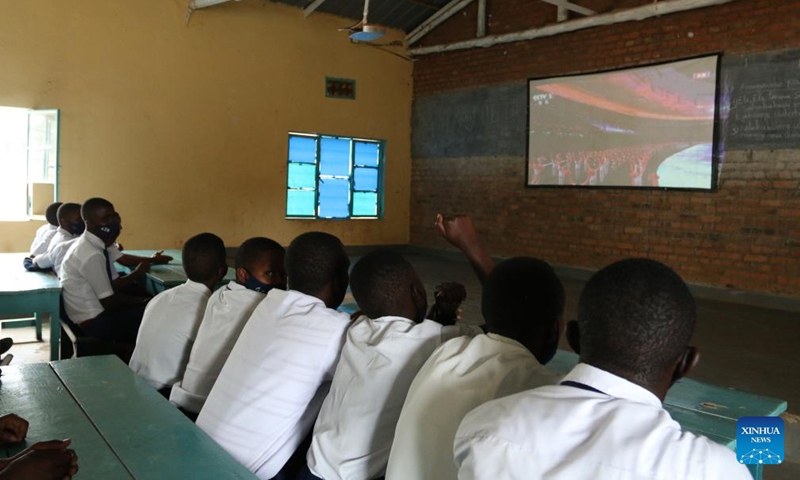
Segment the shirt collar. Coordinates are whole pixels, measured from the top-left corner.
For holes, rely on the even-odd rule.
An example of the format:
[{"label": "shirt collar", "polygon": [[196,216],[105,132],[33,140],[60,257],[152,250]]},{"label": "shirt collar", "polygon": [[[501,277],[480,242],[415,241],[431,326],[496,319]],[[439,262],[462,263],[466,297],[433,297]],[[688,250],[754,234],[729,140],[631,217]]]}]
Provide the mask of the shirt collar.
[{"label": "shirt collar", "polygon": [[579,363],[572,370],[563,380],[576,382],[593,387],[610,396],[635,402],[650,405],[661,408],[663,403],[651,392],[646,389],[627,380],[600,369],[584,363]]},{"label": "shirt collar", "polygon": [[227,288],[230,290],[243,290],[247,288],[235,281],[231,281],[227,284]]},{"label": "shirt collar", "polygon": [[62,227],[59,226],[57,229],[57,233],[61,233],[61,234],[66,236],[73,237],[73,234],[67,230]]},{"label": "shirt collar", "polygon": [[87,230],[83,234],[87,242],[93,246],[101,250],[105,250],[106,248],[105,242],[97,236],[93,234]]},{"label": "shirt collar", "polygon": [[501,335],[494,333],[490,332],[486,334],[490,339],[525,349],[527,352],[527,348],[519,342],[511,338]]},{"label": "shirt collar", "polygon": [[210,295],[211,291],[206,285],[201,283],[186,279],[188,280],[185,283],[186,286],[194,290]]},{"label": "shirt collar", "polygon": [[398,321],[406,323],[410,325],[416,325],[416,322],[407,318],[398,316],[387,316],[379,317],[375,319],[370,319],[365,315],[361,315],[356,321],[360,320],[363,318],[368,318],[370,321],[383,323],[396,322]]}]

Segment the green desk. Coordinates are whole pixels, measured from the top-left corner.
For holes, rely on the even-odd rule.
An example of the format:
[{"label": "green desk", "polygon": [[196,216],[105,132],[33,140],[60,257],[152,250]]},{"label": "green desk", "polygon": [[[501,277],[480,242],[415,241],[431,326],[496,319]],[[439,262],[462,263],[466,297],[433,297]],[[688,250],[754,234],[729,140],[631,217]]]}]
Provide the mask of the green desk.
[{"label": "green desk", "polygon": [[[164,254],[174,258],[169,264],[156,265],[152,265],[146,277],[146,287],[149,294],[156,295],[167,289],[175,287],[185,282],[187,277],[182,265],[181,254],[181,250],[165,250]],[[122,252],[131,255],[146,257],[150,257],[157,250],[126,250]],[[235,270],[232,268],[228,268],[228,273],[216,288],[223,286],[229,282],[235,280]],[[120,265],[123,270],[130,271],[127,267]]]},{"label": "green desk", "polygon": [[99,356],[39,364],[4,367],[0,395],[0,407],[6,412],[14,412],[30,421],[29,441],[57,438],[73,438],[72,446],[78,454],[80,467],[79,478],[92,479],[170,479],[181,478],[204,479],[256,479],[254,475],[241,465],[167,401],[114,356]]},{"label": "green desk", "polygon": [[42,272],[27,272],[23,266],[23,259],[28,255],[24,253],[0,254],[0,314],[7,315],[28,315],[33,313],[36,319],[37,338],[41,340],[41,317],[43,313],[50,313],[50,359],[54,360],[59,358],[60,323],[60,305],[61,283],[55,275]]},{"label": "green desk", "polygon": [[[776,416],[786,411],[787,407],[786,401],[708,384],[688,378],[677,382],[669,391],[664,403],[665,408],[670,414],[685,430],[705,436],[735,451],[736,445],[736,421],[742,416]],[[568,373],[578,362],[578,355],[572,352],[559,350],[555,357],[546,367],[561,375]],[[747,465],[755,480],[761,480],[763,472],[763,465]]]}]

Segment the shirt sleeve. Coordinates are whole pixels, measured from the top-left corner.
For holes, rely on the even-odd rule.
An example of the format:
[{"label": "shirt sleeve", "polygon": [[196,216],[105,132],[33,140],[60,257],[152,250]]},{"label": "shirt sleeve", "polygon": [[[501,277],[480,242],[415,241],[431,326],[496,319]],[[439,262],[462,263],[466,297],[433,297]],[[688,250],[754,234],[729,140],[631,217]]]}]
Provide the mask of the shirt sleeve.
[{"label": "shirt sleeve", "polygon": [[84,264],[82,268],[82,273],[84,277],[91,286],[98,299],[103,299],[109,297],[114,294],[106,267],[104,255],[98,253],[89,257]]},{"label": "shirt sleeve", "polygon": [[[108,251],[110,260],[112,263],[118,261],[123,255],[123,254],[116,245],[113,245],[107,248]],[[113,264],[112,267],[113,269]]]},{"label": "shirt sleeve", "polygon": [[54,262],[53,258],[54,256],[54,252],[55,251],[51,250],[43,254],[36,256],[33,260],[35,265],[42,269],[46,269],[54,267]]},{"label": "shirt sleeve", "polygon": [[710,440],[707,440],[710,445],[708,460],[706,467],[705,478],[717,480],[752,480],[752,476],[746,466],[738,462],[736,455],[732,450],[717,444],[712,444]]}]

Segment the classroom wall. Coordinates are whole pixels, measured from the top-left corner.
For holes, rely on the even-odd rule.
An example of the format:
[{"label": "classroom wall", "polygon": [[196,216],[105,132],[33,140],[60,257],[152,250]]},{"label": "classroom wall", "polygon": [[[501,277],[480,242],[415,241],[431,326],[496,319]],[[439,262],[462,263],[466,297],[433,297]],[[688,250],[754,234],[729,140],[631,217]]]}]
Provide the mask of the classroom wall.
[{"label": "classroom wall", "polygon": [[[555,264],[596,269],[623,257],[646,256],[666,262],[691,282],[765,293],[799,295],[800,286],[800,144],[794,150],[726,150],[717,193],[578,189],[525,189],[525,156],[413,158],[411,221],[411,241],[413,245],[447,248],[430,227],[436,211],[472,213],[479,232],[495,255],[535,255]],[[800,46],[800,1],[740,0],[728,4],[645,20],[589,29],[530,41],[424,56],[414,64],[414,94],[416,101],[439,94],[499,85],[525,85],[527,79],[645,64],[719,52],[732,55]],[[489,1],[488,35],[524,30],[556,22],[556,8],[548,4],[527,0]],[[414,46],[426,46],[475,38],[476,5],[472,4]],[[648,0],[587,0],[580,3],[599,12],[652,3]]]},{"label": "classroom wall", "polygon": [[[75,0],[71,1],[29,0],[0,3],[0,106],[61,109],[60,200],[81,201],[93,195],[109,198],[123,215],[124,231],[120,240],[127,248],[167,248],[180,246],[187,237],[203,231],[216,232],[232,247],[252,236],[265,235],[287,244],[297,233],[321,229],[337,235],[347,244],[400,244],[408,242],[410,163],[411,62],[377,49],[351,45],[345,33],[336,30],[353,22],[317,12],[305,19],[301,9],[255,0],[235,2],[195,11],[187,25],[184,16],[188,0]],[[289,130],[383,139],[387,141],[384,220],[302,221],[285,219],[287,135]],[[0,251],[26,251],[39,222],[1,222]],[[355,78],[357,100],[327,99],[324,94],[324,77]],[[401,38],[401,32],[390,32],[389,41]]]}]

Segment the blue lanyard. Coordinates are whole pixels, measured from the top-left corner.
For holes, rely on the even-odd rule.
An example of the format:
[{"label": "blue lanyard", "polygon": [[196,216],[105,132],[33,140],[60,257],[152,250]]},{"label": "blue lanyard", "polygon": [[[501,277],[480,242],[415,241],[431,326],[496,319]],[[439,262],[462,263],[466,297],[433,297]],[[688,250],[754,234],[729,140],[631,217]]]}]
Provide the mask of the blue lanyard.
[{"label": "blue lanyard", "polygon": [[567,380],[561,382],[560,385],[575,387],[583,390],[590,391],[606,395],[604,392],[588,385],[573,381]]}]

